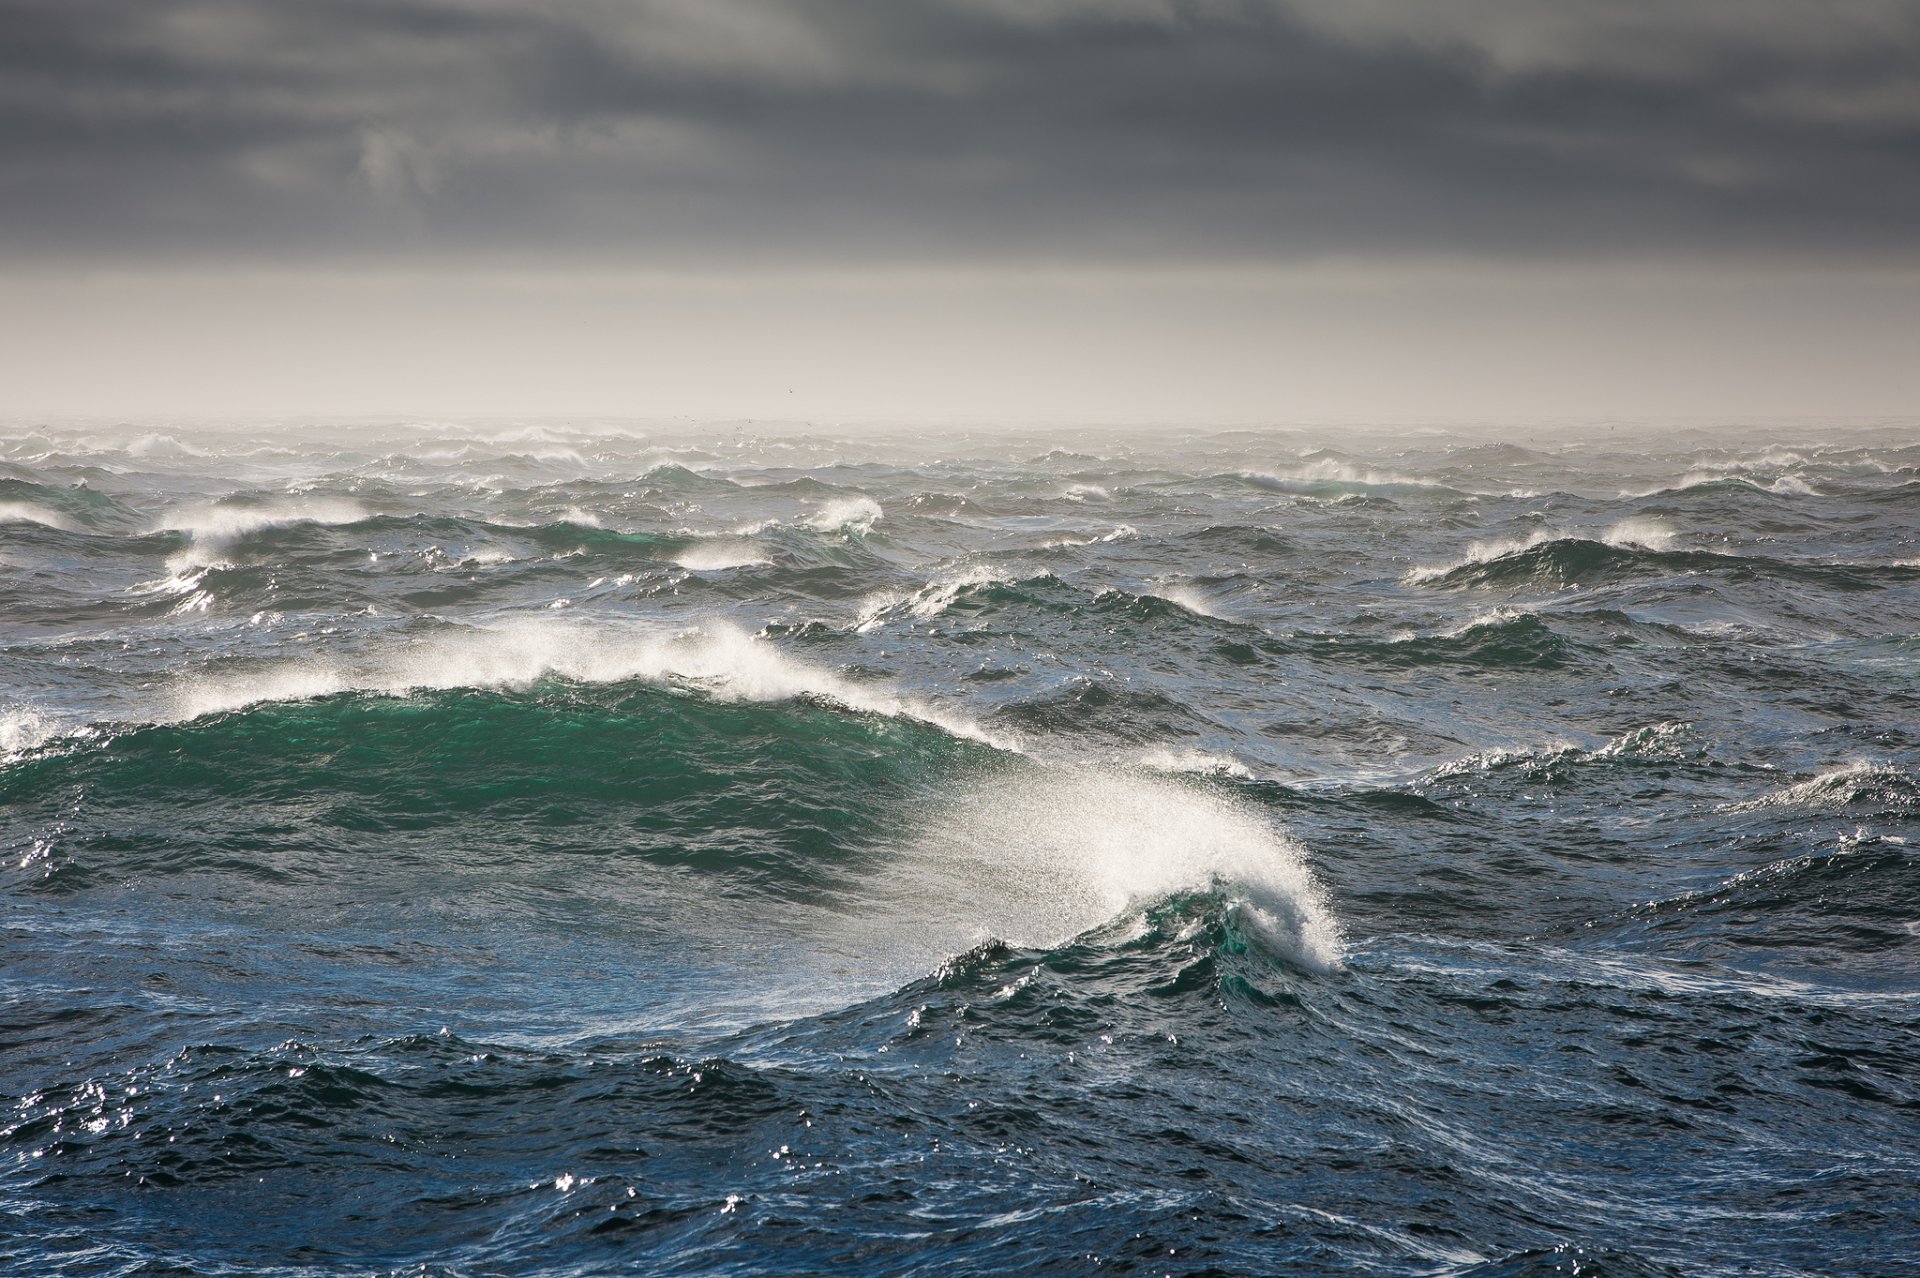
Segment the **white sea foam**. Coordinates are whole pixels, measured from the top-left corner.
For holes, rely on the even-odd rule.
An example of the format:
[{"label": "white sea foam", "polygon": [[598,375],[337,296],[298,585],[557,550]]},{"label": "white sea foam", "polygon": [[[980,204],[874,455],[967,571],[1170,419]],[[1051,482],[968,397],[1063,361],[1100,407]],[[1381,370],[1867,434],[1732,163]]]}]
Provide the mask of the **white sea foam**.
[{"label": "white sea foam", "polygon": [[1230,899],[1236,919],[1272,950],[1314,971],[1333,971],[1343,964],[1342,928],[1297,846],[1251,809],[1173,780],[1132,772],[1034,768],[982,780],[927,814],[922,828],[878,886],[910,932],[901,942],[925,952],[944,946],[951,953],[990,938],[1025,946],[1054,947],[1137,906],[1185,891],[1217,891]]}]

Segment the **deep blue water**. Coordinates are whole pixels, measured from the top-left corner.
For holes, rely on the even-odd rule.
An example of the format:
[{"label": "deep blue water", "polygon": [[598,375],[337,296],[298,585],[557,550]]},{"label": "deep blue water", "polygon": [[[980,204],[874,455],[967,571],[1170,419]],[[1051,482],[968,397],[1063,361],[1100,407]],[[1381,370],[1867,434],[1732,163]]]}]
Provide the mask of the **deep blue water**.
[{"label": "deep blue water", "polygon": [[15,1274],[1859,1274],[1920,1274],[1920,432],[1909,426],[983,433],[644,432],[566,424],[283,423],[264,428],[17,427],[0,441],[1,1266]]}]

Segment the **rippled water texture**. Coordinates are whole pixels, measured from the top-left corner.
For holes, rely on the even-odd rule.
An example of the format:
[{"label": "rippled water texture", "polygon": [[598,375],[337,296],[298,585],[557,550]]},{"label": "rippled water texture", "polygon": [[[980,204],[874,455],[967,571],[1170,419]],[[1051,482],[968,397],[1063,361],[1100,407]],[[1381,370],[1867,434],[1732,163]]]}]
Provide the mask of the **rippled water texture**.
[{"label": "rippled water texture", "polygon": [[0,1267],[19,1274],[1860,1274],[1920,1274],[1920,439],[1911,428],[1507,431],[873,435],[355,424],[253,430],[17,429],[0,444],[0,807],[5,959],[0,1054]]}]

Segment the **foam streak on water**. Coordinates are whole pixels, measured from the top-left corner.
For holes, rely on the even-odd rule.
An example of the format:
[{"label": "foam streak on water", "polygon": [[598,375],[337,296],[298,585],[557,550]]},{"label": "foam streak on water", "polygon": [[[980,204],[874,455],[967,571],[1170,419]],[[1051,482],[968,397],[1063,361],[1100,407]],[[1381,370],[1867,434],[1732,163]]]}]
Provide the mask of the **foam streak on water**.
[{"label": "foam streak on water", "polygon": [[382,422],[280,429],[38,425],[0,436],[0,1102],[0,1272],[41,1275],[1154,1274],[1901,1274],[1920,1250],[1920,446],[1908,425],[1765,431],[1203,431],[909,434]]}]

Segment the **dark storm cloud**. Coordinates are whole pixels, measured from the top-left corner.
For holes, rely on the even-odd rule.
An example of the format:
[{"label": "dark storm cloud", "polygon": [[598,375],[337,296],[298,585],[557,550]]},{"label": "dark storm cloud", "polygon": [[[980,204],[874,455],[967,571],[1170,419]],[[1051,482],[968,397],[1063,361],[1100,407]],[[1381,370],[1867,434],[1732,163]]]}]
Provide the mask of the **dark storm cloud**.
[{"label": "dark storm cloud", "polygon": [[894,4],[885,0],[563,0],[538,6],[489,0],[0,0],[0,249],[12,260],[205,258],[306,262],[396,252],[546,263],[614,257],[637,264],[1245,260],[1372,252],[1903,257],[1920,245],[1920,6],[1898,0],[1557,3],[1514,0],[973,0]]}]

